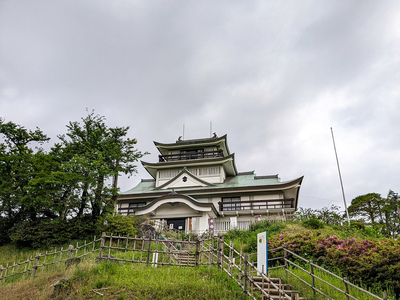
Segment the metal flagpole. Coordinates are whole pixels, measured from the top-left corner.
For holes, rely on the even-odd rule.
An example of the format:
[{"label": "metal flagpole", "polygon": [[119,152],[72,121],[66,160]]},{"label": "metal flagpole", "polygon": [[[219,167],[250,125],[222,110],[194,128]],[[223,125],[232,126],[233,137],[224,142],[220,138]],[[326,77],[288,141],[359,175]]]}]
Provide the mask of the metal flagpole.
[{"label": "metal flagpole", "polygon": [[339,164],[339,162],[336,149],[334,137],[333,132],[332,126],[330,129],[331,129],[332,138],[334,147],[337,164],[340,181],[342,192],[343,199],[346,213],[347,217],[348,225],[350,225],[350,221],[347,206],[345,196],[342,179]]}]

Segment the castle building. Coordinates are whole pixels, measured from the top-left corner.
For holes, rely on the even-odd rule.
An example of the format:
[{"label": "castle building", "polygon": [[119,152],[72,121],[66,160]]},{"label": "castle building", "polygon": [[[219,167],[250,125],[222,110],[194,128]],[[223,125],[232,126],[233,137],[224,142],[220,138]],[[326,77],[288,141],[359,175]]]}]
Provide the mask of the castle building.
[{"label": "castle building", "polygon": [[208,232],[215,234],[225,232],[231,228],[246,229],[253,222],[265,219],[287,218],[293,215],[298,206],[298,196],[303,177],[288,181],[281,182],[278,175],[258,176],[253,172],[238,172],[235,165],[234,153],[230,153],[227,143],[227,136],[217,137],[214,133],[214,137],[201,139],[185,140],[178,139],[175,143],[154,143],[160,154],[158,163],[141,162],[153,179],[142,179],[138,185],[118,196],[116,206],[118,213],[125,215],[133,215],[144,216],[159,224],[163,224],[169,228],[197,234]]}]

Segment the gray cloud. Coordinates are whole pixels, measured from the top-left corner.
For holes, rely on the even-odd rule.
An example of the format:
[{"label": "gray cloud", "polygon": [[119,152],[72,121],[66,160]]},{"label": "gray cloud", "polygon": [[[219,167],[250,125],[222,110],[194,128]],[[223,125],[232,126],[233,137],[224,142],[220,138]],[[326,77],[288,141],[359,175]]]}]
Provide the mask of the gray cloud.
[{"label": "gray cloud", "polygon": [[[400,179],[398,172],[400,145],[398,124],[400,68],[399,4],[391,1],[346,1],[284,1],[200,1],[149,2],[143,1],[17,1],[5,0],[0,3],[0,116],[30,128],[38,126],[56,141],[56,135],[65,132],[65,125],[84,116],[88,107],[105,116],[111,126],[131,126],[131,137],[138,137],[140,150],[153,152],[144,160],[155,161],[157,157],[152,141],[171,142],[181,136],[185,125],[185,138],[197,138],[209,136],[210,127],[220,135],[227,133],[230,149],[235,153],[239,171],[255,170],[258,175],[279,173],[283,181],[305,175],[300,197],[300,206],[319,208],[332,204],[343,205],[330,132],[330,127],[334,128],[348,201],[361,194],[371,192],[386,194],[389,189],[398,190]],[[139,176],[121,180],[123,190],[130,188],[143,177],[149,176],[139,167]]]}]

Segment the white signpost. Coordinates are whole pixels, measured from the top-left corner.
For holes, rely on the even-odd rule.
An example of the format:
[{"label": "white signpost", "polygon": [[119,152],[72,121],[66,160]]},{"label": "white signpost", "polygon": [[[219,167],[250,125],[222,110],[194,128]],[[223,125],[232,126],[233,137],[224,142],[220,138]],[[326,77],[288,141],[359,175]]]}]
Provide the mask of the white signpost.
[{"label": "white signpost", "polygon": [[267,236],[267,232],[264,232],[257,234],[257,271],[260,273],[268,274],[268,251]]},{"label": "white signpost", "polygon": [[237,227],[237,217],[231,217],[230,220],[230,229],[238,228]]}]

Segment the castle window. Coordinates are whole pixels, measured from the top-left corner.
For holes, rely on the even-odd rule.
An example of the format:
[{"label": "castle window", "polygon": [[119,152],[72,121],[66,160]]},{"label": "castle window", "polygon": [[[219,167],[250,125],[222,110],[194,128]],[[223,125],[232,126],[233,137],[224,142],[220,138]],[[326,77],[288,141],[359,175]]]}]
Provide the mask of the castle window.
[{"label": "castle window", "polygon": [[200,168],[199,170],[199,174],[197,175],[201,176],[214,175],[219,175],[220,173],[220,167],[210,167],[206,168]]},{"label": "castle window", "polygon": [[175,177],[180,171],[179,169],[175,169],[173,170],[167,170],[159,171],[159,178],[162,179],[169,179]]},{"label": "castle window", "polygon": [[192,159],[204,158],[204,149],[190,149],[186,150],[181,150],[180,153],[180,158],[181,160]]},{"label": "castle window", "polygon": [[222,211],[234,211],[241,210],[241,201],[240,197],[225,197],[223,198],[222,199]]}]

